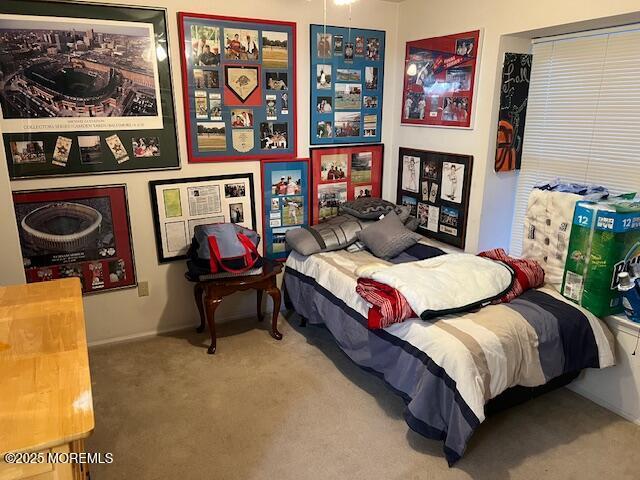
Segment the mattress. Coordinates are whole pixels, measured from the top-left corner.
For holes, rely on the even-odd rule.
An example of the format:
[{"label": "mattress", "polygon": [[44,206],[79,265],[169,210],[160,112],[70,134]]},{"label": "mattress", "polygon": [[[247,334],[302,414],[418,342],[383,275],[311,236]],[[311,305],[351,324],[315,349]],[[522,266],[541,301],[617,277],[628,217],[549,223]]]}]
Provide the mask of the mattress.
[{"label": "mattress", "polygon": [[[306,256],[292,252],[286,263],[285,280],[286,293],[295,310],[309,322],[325,324],[343,351],[358,365],[381,376],[394,391],[402,396],[407,404],[404,417],[410,427],[426,437],[443,441],[444,454],[450,466],[460,459],[473,432],[485,418],[485,404],[514,386],[535,387],[584,368],[604,368],[614,364],[613,337],[604,323],[587,311],[567,301],[552,287],[530,290],[508,304],[491,305],[477,311],[445,316],[426,321],[416,318],[378,330],[366,329],[369,305],[355,292],[357,278],[354,272],[358,267],[381,260],[364,251],[352,253],[342,250]],[[419,243],[391,262],[395,263],[426,258],[433,253],[433,248]]]}]

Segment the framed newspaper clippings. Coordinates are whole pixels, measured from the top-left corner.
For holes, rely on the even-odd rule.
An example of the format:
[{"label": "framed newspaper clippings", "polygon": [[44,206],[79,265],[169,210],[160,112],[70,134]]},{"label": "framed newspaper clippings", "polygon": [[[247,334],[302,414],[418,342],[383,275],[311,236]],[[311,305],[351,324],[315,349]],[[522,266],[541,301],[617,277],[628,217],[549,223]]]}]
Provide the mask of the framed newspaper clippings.
[{"label": "framed newspaper clippings", "polygon": [[160,263],[185,259],[193,236],[194,229],[197,225],[219,223],[235,223],[254,230],[256,226],[253,173],[212,176],[151,181],[149,185],[152,205],[158,258]]},{"label": "framed newspaper clippings", "polygon": [[13,191],[13,198],[27,283],[37,282],[69,277],[77,277],[81,280],[83,293],[87,294],[136,286],[136,275],[130,230],[126,186],[122,185],[24,191]]},{"label": "framed newspaper clippings", "polygon": [[354,199],[368,197],[381,197],[382,191],[382,184],[384,145],[379,143],[374,145],[360,145],[311,148],[311,167],[312,185],[311,189],[312,215],[312,223],[316,224],[338,215],[340,204]]},{"label": "framed newspaper clippings", "polygon": [[3,0],[0,4],[0,78],[0,129],[11,179],[179,168],[179,160],[165,9],[93,3],[28,0]]},{"label": "framed newspaper clippings", "polygon": [[473,156],[412,149],[400,147],[399,152],[399,170],[396,203],[411,206],[411,214],[418,218],[419,224],[417,232],[448,244],[464,249],[465,244],[473,161]]},{"label": "framed newspaper clippings", "polygon": [[477,63],[479,58],[480,40],[480,30],[407,42],[406,46],[401,123],[411,125],[471,128]]},{"label": "framed newspaper clippings", "polygon": [[214,162],[272,158],[283,159],[294,158],[296,154],[296,23],[207,15],[181,12],[178,16],[181,42],[182,75],[189,162]]},{"label": "framed newspaper clippings", "polygon": [[285,235],[288,230],[298,228],[309,224],[309,159],[304,159],[290,161],[268,160],[262,161],[263,223],[264,240],[263,238],[264,257],[281,261],[285,261],[289,253],[285,239]]},{"label": "framed newspaper clippings", "polygon": [[381,137],[383,89],[384,77],[385,31],[331,26],[311,24],[310,29],[311,66],[310,79],[311,104],[310,145],[369,143],[380,143]]}]

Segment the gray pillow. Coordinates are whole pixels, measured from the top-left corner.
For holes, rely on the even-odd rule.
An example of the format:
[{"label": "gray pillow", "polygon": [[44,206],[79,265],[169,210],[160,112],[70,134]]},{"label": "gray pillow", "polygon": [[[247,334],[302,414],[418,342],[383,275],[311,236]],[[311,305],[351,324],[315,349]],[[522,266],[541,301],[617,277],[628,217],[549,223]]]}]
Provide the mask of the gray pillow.
[{"label": "gray pillow", "polygon": [[[406,225],[410,220],[411,210],[411,206],[409,205],[404,206],[402,205],[396,205],[395,213],[399,216],[400,220]],[[417,217],[413,217],[411,218],[415,218]]]},{"label": "gray pillow", "polygon": [[419,222],[418,218],[414,217],[409,217],[408,219],[403,222],[406,228],[414,232],[416,231],[418,226],[419,226]]},{"label": "gray pillow", "polygon": [[343,213],[352,215],[357,218],[364,219],[377,219],[382,215],[386,215],[389,211],[394,211],[399,215],[402,207],[396,205],[391,202],[379,198],[366,197],[347,202],[340,205],[340,212]]},{"label": "gray pillow", "polygon": [[393,258],[405,250],[418,242],[422,237],[418,234],[413,232],[405,227],[398,216],[394,212],[390,212],[381,220],[365,227],[362,231],[358,232],[357,236],[375,256],[384,259]]},{"label": "gray pillow", "polygon": [[358,219],[350,215],[340,215],[315,226],[305,226],[298,228],[288,230],[285,235],[286,241],[290,248],[303,255],[307,256],[315,253],[324,252],[342,249],[354,243],[357,239],[357,233],[363,229],[369,222]]}]

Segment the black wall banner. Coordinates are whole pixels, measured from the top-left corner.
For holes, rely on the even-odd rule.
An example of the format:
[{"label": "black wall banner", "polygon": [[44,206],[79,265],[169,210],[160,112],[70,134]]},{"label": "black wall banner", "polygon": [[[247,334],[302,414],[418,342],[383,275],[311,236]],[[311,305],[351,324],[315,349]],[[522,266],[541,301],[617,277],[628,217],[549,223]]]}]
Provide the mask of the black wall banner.
[{"label": "black wall banner", "polygon": [[495,171],[500,172],[520,169],[522,152],[523,142],[532,60],[532,54],[505,53],[502,76],[498,131],[495,164]]}]

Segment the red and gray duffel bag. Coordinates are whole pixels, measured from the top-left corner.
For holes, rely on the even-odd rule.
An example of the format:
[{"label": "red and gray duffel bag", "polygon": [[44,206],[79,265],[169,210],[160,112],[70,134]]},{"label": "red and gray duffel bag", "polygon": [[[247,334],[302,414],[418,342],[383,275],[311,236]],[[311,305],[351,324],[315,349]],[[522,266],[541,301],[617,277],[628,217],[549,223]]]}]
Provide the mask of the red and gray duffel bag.
[{"label": "red and gray duffel bag", "polygon": [[198,281],[228,277],[258,274],[262,273],[263,260],[257,249],[261,237],[254,231],[232,223],[220,223],[195,226],[192,243],[187,254],[189,258],[187,262],[188,271],[186,275],[189,280]]}]

